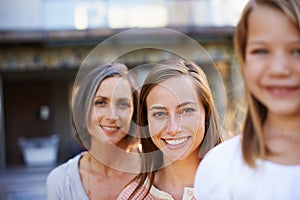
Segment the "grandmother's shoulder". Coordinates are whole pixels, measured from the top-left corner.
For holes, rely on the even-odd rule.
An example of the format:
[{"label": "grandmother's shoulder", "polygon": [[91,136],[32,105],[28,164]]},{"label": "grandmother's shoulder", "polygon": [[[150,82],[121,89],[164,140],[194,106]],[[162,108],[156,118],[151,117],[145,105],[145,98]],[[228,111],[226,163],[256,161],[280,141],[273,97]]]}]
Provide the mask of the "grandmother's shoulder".
[{"label": "grandmother's shoulder", "polygon": [[50,172],[47,177],[47,183],[50,182],[56,182],[63,181],[66,176],[67,178],[68,174],[73,173],[78,171],[78,164],[80,157],[81,159],[82,154],[79,154],[71,158],[67,161],[66,162],[59,165],[50,171]]}]

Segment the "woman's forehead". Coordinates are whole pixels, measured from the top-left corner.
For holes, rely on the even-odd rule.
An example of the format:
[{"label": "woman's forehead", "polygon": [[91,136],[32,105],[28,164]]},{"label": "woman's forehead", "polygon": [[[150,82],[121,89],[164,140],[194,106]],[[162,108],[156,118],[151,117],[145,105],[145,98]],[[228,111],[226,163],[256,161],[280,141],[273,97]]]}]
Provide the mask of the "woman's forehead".
[{"label": "woman's forehead", "polygon": [[153,87],[149,94],[147,98],[147,102],[151,104],[175,104],[179,105],[184,102],[191,101],[197,102],[198,98],[197,97],[196,90],[194,89],[194,85],[191,78],[187,76],[176,76],[160,83]]},{"label": "woman's forehead", "polygon": [[97,95],[116,96],[122,96],[127,97],[132,95],[131,86],[128,80],[122,77],[116,76],[114,77],[110,77],[103,80],[100,84],[96,92],[96,97]]}]

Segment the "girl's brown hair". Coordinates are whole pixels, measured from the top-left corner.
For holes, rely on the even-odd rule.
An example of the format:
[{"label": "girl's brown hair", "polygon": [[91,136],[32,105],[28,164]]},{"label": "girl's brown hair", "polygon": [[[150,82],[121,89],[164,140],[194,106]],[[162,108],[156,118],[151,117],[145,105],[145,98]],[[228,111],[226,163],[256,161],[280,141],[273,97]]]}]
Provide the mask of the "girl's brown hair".
[{"label": "girl's brown hair", "polygon": [[[253,96],[249,90],[245,86],[245,96],[248,103],[248,107],[246,112],[243,130],[242,145],[242,149],[243,157],[246,163],[251,167],[255,167],[255,160],[258,158],[264,158],[268,150],[265,146],[262,128],[266,118],[267,114],[267,108],[263,105]],[[251,12],[256,7],[260,5],[269,6],[277,9],[284,13],[295,25],[300,30],[300,0],[250,0],[245,7],[236,28],[234,44],[235,44],[235,50],[241,73],[244,79],[245,79],[244,69],[246,57],[246,50],[248,34],[248,19]]]}]

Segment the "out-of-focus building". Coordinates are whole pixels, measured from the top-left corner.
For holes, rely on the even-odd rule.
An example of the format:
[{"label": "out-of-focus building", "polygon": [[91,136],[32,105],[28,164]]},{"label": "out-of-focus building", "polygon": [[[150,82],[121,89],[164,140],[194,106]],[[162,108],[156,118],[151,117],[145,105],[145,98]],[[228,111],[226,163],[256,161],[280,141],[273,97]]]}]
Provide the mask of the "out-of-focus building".
[{"label": "out-of-focus building", "polygon": [[[216,102],[222,112],[222,118],[226,118],[224,126],[230,133],[238,124],[238,120],[232,119],[236,104],[235,99],[239,97],[241,85],[235,62],[233,48],[233,40],[234,28],[245,0],[146,0],[142,1],[104,0],[29,0],[25,1],[11,0],[0,1],[0,168],[6,168],[12,166],[20,166],[25,164],[24,155],[20,146],[20,138],[39,138],[57,135],[59,139],[57,163],[63,162],[81,150],[76,142],[71,122],[71,109],[73,85],[78,70],[83,61],[97,45],[115,35],[136,28],[148,28],[141,34],[134,35],[130,40],[116,40],[109,46],[105,47],[105,57],[117,57],[117,49],[136,46],[144,47],[150,44],[157,43],[163,46],[190,52],[189,46],[174,35],[163,35],[164,31],[157,28],[167,28],[184,34],[196,41],[206,49],[209,55],[216,64],[220,74],[207,68],[205,69],[209,75],[212,86],[217,76],[221,76],[225,86],[224,90],[219,88],[213,88]],[[155,49],[148,48],[130,52],[125,55],[119,55],[119,59],[132,68],[149,63],[155,63],[170,58],[168,53]],[[203,64],[201,59],[198,55],[191,52],[191,58],[199,64]],[[226,96],[226,102],[218,97],[224,92]],[[156,32],[148,31],[155,27]],[[100,64],[104,58],[99,57]],[[225,110],[221,107],[226,105]],[[93,63],[97,64],[98,60]]]}]

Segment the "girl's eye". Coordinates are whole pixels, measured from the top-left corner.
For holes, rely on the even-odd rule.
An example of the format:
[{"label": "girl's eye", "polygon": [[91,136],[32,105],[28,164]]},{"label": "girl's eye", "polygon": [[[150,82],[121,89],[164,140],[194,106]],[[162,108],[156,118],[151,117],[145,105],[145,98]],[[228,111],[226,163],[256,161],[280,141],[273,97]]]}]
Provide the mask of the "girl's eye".
[{"label": "girl's eye", "polygon": [[253,51],[252,49],[252,54],[266,54],[269,52],[267,50],[263,49],[254,49]]},{"label": "girl's eye", "polygon": [[161,112],[154,112],[151,116],[158,119],[163,119],[167,117],[167,113],[165,112],[159,111]]},{"label": "girl's eye", "polygon": [[292,50],[292,54],[295,56],[300,56],[300,48],[297,48]]},{"label": "girl's eye", "polygon": [[180,112],[180,114],[188,114],[193,112],[196,110],[193,108],[183,108]]}]

